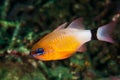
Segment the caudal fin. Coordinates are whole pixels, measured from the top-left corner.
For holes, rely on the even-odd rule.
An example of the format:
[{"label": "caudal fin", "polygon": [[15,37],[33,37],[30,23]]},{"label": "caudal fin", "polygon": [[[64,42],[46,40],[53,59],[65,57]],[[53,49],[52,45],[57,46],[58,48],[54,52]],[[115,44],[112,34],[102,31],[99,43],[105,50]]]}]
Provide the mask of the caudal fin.
[{"label": "caudal fin", "polygon": [[97,35],[98,40],[104,41],[112,43],[116,43],[115,42],[111,37],[111,33],[113,32],[114,28],[116,25],[116,21],[111,21],[111,22],[98,28]]}]

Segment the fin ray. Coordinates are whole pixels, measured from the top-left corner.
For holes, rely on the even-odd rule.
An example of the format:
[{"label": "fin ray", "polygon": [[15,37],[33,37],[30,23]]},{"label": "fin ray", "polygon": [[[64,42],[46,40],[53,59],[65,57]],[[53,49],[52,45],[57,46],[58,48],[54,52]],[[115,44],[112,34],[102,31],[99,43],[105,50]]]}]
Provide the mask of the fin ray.
[{"label": "fin ray", "polygon": [[97,36],[98,40],[107,41],[105,42],[115,43],[115,41],[110,37],[112,36],[110,36],[113,31],[115,26],[116,26],[116,22],[112,21],[111,22],[107,24],[102,26],[99,28],[98,27]]},{"label": "fin ray", "polygon": [[64,23],[57,27],[54,31],[59,31],[57,30],[64,29],[66,27],[67,23],[66,21],[65,23]]},{"label": "fin ray", "polygon": [[71,22],[73,23],[69,24],[70,25],[66,28],[75,28],[80,29],[84,29],[83,20],[83,18],[79,18],[77,19]]},{"label": "fin ray", "polygon": [[85,45],[83,43],[83,45],[79,47],[77,51],[80,52],[85,52],[87,49]]}]

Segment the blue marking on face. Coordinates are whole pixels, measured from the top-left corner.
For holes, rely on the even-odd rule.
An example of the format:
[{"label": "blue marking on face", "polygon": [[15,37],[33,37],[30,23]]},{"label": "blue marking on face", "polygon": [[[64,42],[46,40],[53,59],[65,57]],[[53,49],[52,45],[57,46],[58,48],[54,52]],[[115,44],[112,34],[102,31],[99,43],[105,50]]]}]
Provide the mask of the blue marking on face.
[{"label": "blue marking on face", "polygon": [[44,54],[44,49],[42,48],[37,48],[39,49],[35,50],[36,55],[40,55]]}]

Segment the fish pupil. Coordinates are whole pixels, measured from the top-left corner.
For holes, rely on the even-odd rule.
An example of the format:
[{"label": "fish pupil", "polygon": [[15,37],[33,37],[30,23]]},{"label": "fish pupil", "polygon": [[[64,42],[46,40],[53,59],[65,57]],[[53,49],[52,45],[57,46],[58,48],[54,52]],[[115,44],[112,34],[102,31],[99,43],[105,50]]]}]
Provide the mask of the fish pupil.
[{"label": "fish pupil", "polygon": [[37,54],[39,55],[44,54],[44,49],[42,48],[38,48],[36,51]]}]

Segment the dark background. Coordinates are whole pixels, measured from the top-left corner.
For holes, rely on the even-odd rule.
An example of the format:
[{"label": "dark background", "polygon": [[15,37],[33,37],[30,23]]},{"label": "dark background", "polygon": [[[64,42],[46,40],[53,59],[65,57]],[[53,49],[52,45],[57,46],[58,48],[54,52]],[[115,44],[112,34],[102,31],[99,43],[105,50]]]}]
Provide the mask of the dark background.
[{"label": "dark background", "polygon": [[31,48],[34,43],[40,39],[46,34],[50,32],[56,28],[58,26],[66,21],[70,23],[72,21],[77,18],[82,17],[84,18],[84,24],[86,29],[90,29],[97,28],[100,26],[110,22],[113,16],[118,12],[119,12],[120,8],[119,4],[120,2],[119,0],[0,0],[0,79],[3,80],[108,80],[112,79],[117,80],[120,76],[120,42],[120,35],[119,37],[120,29],[120,24],[119,20],[114,31],[112,35],[113,38],[116,42],[116,44],[112,44],[100,41],[91,41],[86,44],[87,46],[87,51],[83,53],[77,53],[71,57],[67,59],[58,61],[51,61],[45,62],[36,60],[30,57],[29,53]]}]

